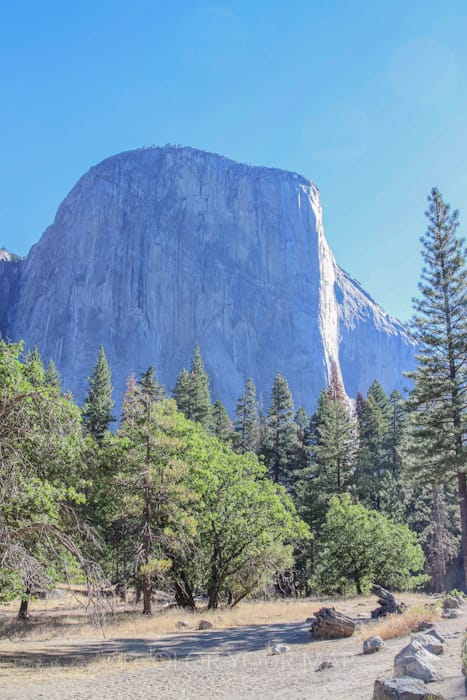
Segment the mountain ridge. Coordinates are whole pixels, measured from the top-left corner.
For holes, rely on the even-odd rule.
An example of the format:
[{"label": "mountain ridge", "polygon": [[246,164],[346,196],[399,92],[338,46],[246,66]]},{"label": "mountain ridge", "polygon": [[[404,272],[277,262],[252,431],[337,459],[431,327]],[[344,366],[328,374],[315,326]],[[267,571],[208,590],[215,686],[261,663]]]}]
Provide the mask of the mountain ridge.
[{"label": "mountain ridge", "polygon": [[388,390],[402,386],[402,371],[412,367],[414,344],[402,323],[388,315],[352,277],[338,266],[324,234],[318,186],[299,174],[276,168],[248,165],[189,147],[168,146],[138,149],[110,156],[84,173],[58,208],[55,218],[18,268],[15,280],[0,266],[0,289],[8,290],[8,305],[4,293],[0,305],[0,330],[4,337],[23,338],[28,346],[37,344],[45,360],[54,359],[67,385],[81,399],[100,344],[106,348],[119,400],[129,371],[141,372],[153,363],[163,383],[172,389],[178,371],[189,364],[195,342],[199,343],[212,380],[214,398],[221,398],[232,411],[246,378],[252,375],[266,400],[276,369],[288,379],[297,402],[310,409],[329,377],[331,365],[336,364],[350,397],[363,390],[377,377]]}]

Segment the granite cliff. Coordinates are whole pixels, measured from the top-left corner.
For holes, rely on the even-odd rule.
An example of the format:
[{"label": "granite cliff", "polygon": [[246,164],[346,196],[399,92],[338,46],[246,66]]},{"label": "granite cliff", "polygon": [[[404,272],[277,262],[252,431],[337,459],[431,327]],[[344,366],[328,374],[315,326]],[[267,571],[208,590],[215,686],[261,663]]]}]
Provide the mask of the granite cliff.
[{"label": "granite cliff", "polygon": [[403,385],[402,372],[413,365],[414,347],[404,327],[380,308],[357,283],[338,266],[324,236],[318,188],[298,174],[275,169],[249,166],[190,148],[163,147],[126,152],[107,159],[84,175],[59,207],[55,220],[23,261],[0,260],[0,331],[5,338],[24,339],[27,347],[37,344],[44,360],[54,358],[66,386],[81,400],[101,342],[112,369],[117,401],[121,396],[129,371],[140,372],[153,363],[162,382],[171,390],[181,366],[189,366],[194,344],[198,341],[212,381],[212,397],[222,399],[231,413],[247,376],[253,377],[266,402],[276,369],[288,379],[297,405],[313,410],[319,392],[327,382],[331,365],[335,362],[350,396],[365,390],[376,377],[388,391]]}]

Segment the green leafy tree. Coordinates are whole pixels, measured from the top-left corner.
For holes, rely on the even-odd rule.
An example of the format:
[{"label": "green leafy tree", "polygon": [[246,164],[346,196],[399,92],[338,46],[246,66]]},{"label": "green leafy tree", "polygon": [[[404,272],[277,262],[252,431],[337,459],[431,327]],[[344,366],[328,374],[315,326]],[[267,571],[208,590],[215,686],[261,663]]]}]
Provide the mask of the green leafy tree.
[{"label": "green leafy tree", "polygon": [[233,445],[235,450],[240,453],[251,452],[258,453],[260,442],[260,430],[258,410],[256,395],[256,388],[252,379],[248,378],[245,383],[243,392],[237,403],[235,414],[234,425]]},{"label": "green leafy tree", "polygon": [[412,323],[412,332],[418,344],[416,369],[407,375],[415,382],[409,400],[410,415],[405,446],[406,467],[415,479],[438,486],[456,479],[460,506],[464,572],[467,581],[467,515],[466,452],[465,443],[467,432],[466,418],[467,402],[467,287],[466,252],[463,239],[458,236],[458,212],[450,209],[437,189],[433,189],[428,199],[428,228],[421,240],[424,266],[419,286],[420,298],[414,300],[415,314]]},{"label": "green leafy tree", "polygon": [[100,346],[97,359],[96,364],[91,375],[88,379],[89,387],[84,405],[82,410],[84,427],[86,432],[91,435],[98,441],[102,440],[111,423],[115,421],[113,414],[114,403],[112,396],[111,372],[107,362],[103,346]]},{"label": "green leafy tree", "polygon": [[292,565],[294,544],[309,537],[309,530],[298,517],[291,499],[280,486],[275,485],[268,479],[265,468],[253,453],[237,454],[212,439],[203,444],[204,459],[195,458],[198,468],[195,473],[198,491],[202,494],[198,519],[198,547],[202,580],[208,593],[210,608],[217,608],[222,596],[231,597],[231,605],[263,585],[266,580],[271,581],[278,570],[282,570]]},{"label": "green leafy tree", "polygon": [[320,590],[327,593],[348,592],[354,588],[358,594],[367,591],[371,584],[378,584],[388,587],[404,588],[419,585],[427,578],[422,575],[424,560],[423,552],[417,541],[417,536],[404,525],[394,523],[376,511],[367,509],[361,503],[353,504],[349,494],[332,497],[317,545],[318,550],[316,573],[314,583]]},{"label": "green leafy tree", "polygon": [[37,358],[20,363],[21,344],[7,344],[0,341],[0,440],[1,450],[0,471],[0,569],[1,597],[6,598],[20,596],[22,600],[20,616],[26,618],[28,600],[35,592],[42,591],[53,582],[52,569],[63,568],[65,558],[61,556],[65,550],[71,554],[84,566],[84,557],[81,553],[80,542],[83,531],[76,516],[76,504],[82,501],[81,454],[81,430],[79,409],[45,384],[43,372],[37,371]]}]

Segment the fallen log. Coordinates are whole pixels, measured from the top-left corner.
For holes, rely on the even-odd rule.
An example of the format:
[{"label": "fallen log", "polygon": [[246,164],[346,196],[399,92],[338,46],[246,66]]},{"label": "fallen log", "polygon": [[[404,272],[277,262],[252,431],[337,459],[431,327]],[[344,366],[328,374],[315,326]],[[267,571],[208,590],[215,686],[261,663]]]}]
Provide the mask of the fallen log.
[{"label": "fallen log", "polygon": [[373,619],[386,616],[390,614],[402,614],[408,607],[402,602],[397,602],[393,594],[380,586],[374,585],[372,591],[378,598],[379,607],[371,612],[371,616]]},{"label": "fallen log", "polygon": [[355,629],[355,624],[353,620],[345,615],[336,611],[334,608],[323,608],[314,614],[316,619],[312,622],[310,632],[314,638],[329,639],[345,638],[351,636]]}]

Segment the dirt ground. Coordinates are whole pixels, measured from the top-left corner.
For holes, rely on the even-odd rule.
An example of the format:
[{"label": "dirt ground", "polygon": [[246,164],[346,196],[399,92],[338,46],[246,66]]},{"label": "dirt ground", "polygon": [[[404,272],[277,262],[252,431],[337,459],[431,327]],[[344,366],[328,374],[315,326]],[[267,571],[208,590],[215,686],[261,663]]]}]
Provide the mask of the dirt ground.
[{"label": "dirt ground", "polygon": [[[45,640],[15,638],[0,640],[0,700],[106,700],[162,698],[168,700],[227,698],[231,700],[270,699],[301,700],[363,700],[372,698],[374,679],[391,677],[394,655],[408,642],[408,636],[390,640],[379,653],[369,656],[362,655],[362,630],[349,639],[330,641],[316,641],[311,638],[308,625],[302,619],[215,629],[207,631],[183,630],[170,634],[121,635],[67,638],[63,636]],[[446,638],[447,648],[440,662],[444,680],[430,685],[448,700],[465,698],[463,677],[460,672],[460,647],[466,624],[467,603],[461,617],[437,622],[436,627]],[[335,601],[335,607],[353,616],[365,630],[374,599]],[[270,655],[270,644],[284,643],[290,646],[290,652],[282,655]],[[331,661],[334,667],[321,671],[316,670],[323,661]],[[310,603],[309,614],[321,606]],[[305,608],[297,602],[299,616]],[[293,617],[293,603],[288,616]],[[175,616],[170,623],[175,627]]]}]

